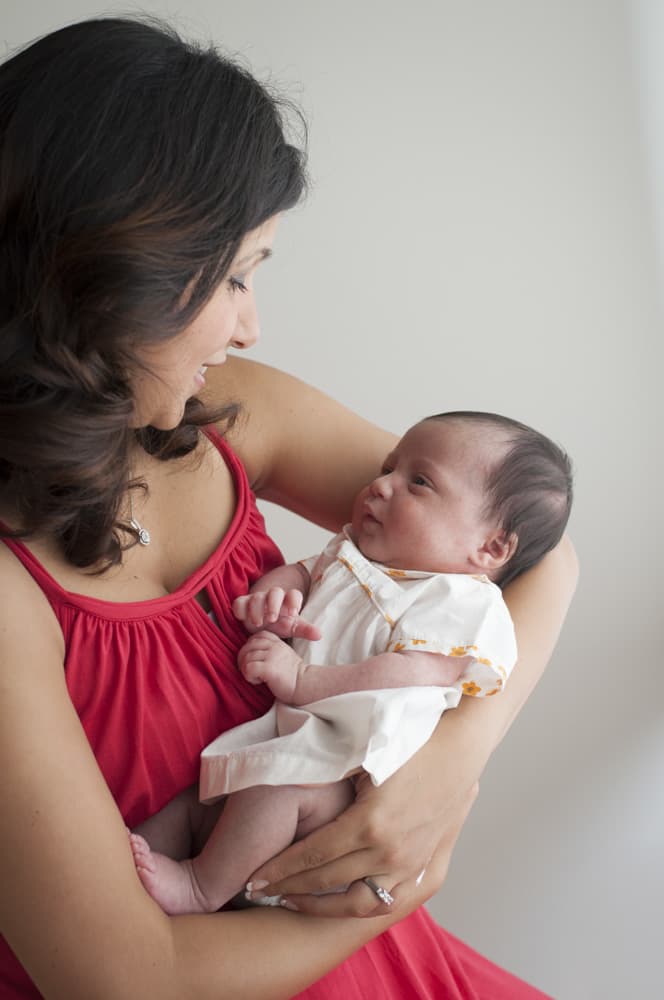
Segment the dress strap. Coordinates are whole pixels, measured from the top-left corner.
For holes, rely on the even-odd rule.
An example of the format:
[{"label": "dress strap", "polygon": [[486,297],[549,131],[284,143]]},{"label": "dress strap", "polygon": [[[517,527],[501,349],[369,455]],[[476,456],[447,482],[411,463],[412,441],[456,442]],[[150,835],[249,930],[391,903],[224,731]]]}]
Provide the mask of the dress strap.
[{"label": "dress strap", "polygon": [[[10,549],[47,597],[52,605],[62,604],[66,599],[67,593],[48,572],[25,544],[16,538],[1,536],[0,540],[6,547]],[[11,530],[0,520],[0,530],[5,531]]]}]

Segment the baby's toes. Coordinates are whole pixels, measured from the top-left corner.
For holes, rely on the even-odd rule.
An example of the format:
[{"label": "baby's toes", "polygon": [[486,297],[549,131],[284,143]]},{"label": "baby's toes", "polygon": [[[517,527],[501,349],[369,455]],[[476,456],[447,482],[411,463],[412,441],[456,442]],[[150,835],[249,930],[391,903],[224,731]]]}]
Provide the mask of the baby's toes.
[{"label": "baby's toes", "polygon": [[129,837],[131,849],[136,867],[142,869],[153,872],[155,871],[155,865],[151,850],[146,840],[141,836],[137,834],[131,833]]}]

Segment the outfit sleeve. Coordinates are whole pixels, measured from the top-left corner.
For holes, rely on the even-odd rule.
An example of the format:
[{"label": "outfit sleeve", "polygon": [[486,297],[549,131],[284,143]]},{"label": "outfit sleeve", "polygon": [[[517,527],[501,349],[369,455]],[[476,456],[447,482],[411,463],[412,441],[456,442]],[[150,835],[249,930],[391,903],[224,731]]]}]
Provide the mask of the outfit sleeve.
[{"label": "outfit sleeve", "polygon": [[431,579],[430,584],[396,623],[391,636],[389,651],[420,650],[455,657],[472,657],[471,661],[455,685],[461,693],[476,697],[491,696],[501,690],[515,664],[517,656],[516,642],[513,624],[499,588],[484,577],[456,575],[439,575]]},{"label": "outfit sleeve", "polygon": [[308,573],[311,579],[313,576],[313,571],[320,559],[320,555],[317,555],[297,560],[297,563],[303,567]]}]

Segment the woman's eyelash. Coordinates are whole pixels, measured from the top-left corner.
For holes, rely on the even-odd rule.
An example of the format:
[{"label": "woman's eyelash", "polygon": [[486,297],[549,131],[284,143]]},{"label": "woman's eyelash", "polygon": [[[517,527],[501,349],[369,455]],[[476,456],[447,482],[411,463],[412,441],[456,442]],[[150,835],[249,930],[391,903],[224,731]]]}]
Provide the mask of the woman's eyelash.
[{"label": "woman's eyelash", "polygon": [[232,276],[229,279],[230,285],[232,290],[235,291],[247,292],[248,288],[244,282],[239,278]]}]

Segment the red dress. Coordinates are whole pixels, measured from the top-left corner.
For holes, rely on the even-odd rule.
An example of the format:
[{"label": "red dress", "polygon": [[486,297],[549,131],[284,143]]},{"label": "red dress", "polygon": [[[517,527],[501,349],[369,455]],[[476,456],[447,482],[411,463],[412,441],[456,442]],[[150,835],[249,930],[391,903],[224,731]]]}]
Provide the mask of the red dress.
[{"label": "red dress", "polygon": [[[197,781],[200,750],[223,730],[262,714],[273,700],[268,689],[247,684],[236,669],[236,652],[247,636],[230,611],[233,598],[246,592],[253,581],[282,561],[281,553],[268,537],[241,463],[216,432],[209,432],[234,476],[238,506],[227,534],[208,560],[171,595],[143,602],[117,603],[99,600],[64,591],[21,543],[4,539],[46,595],[61,625],[66,645],[65,668],[69,692],[103,773],[127,825],[134,826],[158,811],[179,792]],[[496,967],[439,927],[423,907],[383,934],[299,996],[312,1000],[481,1000],[537,1000],[545,995]],[[40,996],[3,941],[0,956],[0,996],[6,999]],[[218,624],[214,624],[194,596],[205,589]]]}]

